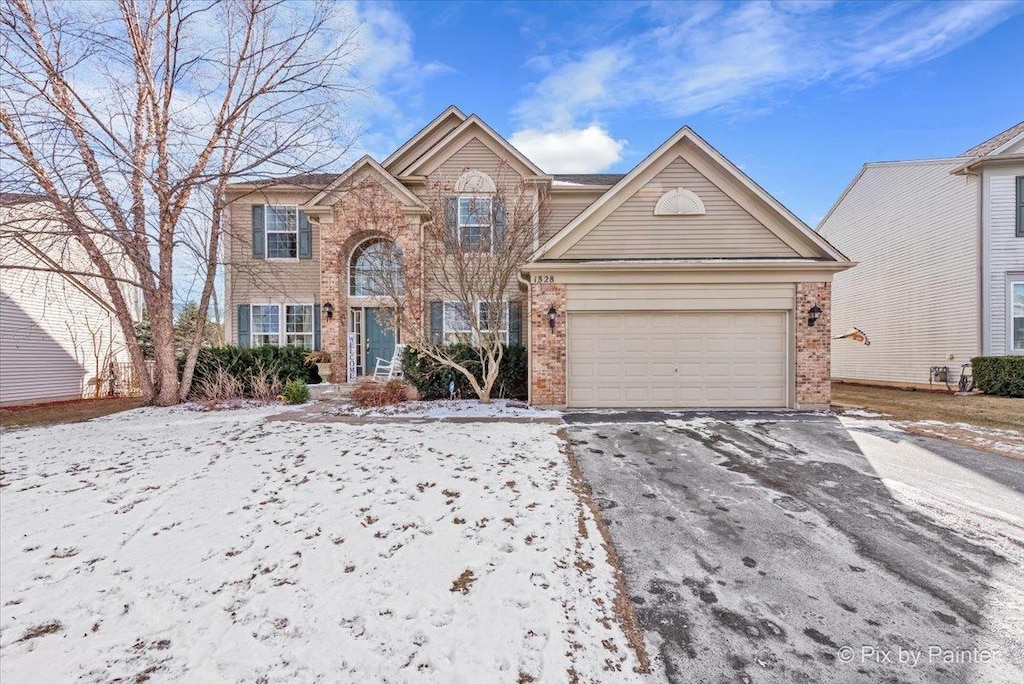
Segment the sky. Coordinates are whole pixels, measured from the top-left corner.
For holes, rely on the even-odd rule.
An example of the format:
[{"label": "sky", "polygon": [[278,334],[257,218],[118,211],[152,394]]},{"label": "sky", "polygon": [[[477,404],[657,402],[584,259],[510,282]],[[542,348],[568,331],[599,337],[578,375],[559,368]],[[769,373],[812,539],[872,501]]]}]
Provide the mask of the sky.
[{"label": "sky", "polygon": [[346,105],[346,114],[362,132],[351,154],[370,153],[380,161],[450,104],[480,116],[548,173],[627,172],[683,125],[688,125],[810,225],[816,225],[865,162],[954,156],[1024,119],[1024,2],[822,2],[806,1],[757,3],[689,2],[435,2],[359,3],[347,10],[359,26],[352,73],[364,89]]}]

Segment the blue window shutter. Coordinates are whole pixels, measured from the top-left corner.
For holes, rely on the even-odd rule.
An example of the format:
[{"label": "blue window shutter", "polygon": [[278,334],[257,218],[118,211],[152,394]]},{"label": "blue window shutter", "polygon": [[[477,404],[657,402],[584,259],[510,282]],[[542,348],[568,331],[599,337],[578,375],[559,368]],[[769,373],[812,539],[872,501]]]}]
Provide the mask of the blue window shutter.
[{"label": "blue window shutter", "polygon": [[312,236],[310,220],[308,216],[300,211],[298,214],[298,257],[301,259],[312,259]]},{"label": "blue window shutter", "polygon": [[443,302],[439,301],[433,301],[429,303],[430,309],[430,322],[429,335],[431,344],[441,346],[444,340],[443,319]]},{"label": "blue window shutter", "polygon": [[250,305],[239,305],[237,308],[237,346],[245,348],[250,347]]},{"label": "blue window shutter", "polygon": [[313,307],[314,309],[314,335],[313,350],[321,350],[321,308],[318,303],[314,303]]},{"label": "blue window shutter", "polygon": [[494,212],[494,234],[495,248],[500,250],[504,247],[505,217],[505,211],[503,202],[500,198],[496,198]]},{"label": "blue window shutter", "polygon": [[509,339],[509,346],[515,346],[522,345],[522,303],[518,301],[513,301],[509,303],[509,319],[508,323]]},{"label": "blue window shutter", "polygon": [[454,246],[459,244],[457,215],[458,211],[458,197],[445,197],[445,223],[449,238]]},{"label": "blue window shutter", "polygon": [[252,257],[261,259],[265,258],[265,209],[264,205],[253,204],[252,207]]}]

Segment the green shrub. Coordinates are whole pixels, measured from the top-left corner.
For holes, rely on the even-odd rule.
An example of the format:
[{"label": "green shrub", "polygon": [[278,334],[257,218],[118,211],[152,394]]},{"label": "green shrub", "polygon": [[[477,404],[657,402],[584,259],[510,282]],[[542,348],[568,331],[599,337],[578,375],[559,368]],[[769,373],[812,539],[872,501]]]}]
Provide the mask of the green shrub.
[{"label": "green shrub", "polygon": [[310,392],[307,383],[303,380],[297,379],[288,382],[284,387],[283,392],[285,403],[290,404],[301,404],[310,401]]},{"label": "green shrub", "polygon": [[1024,355],[996,357],[992,356],[982,357],[976,357],[971,360],[972,366],[972,372],[976,387],[987,394],[1011,397],[1024,398]]},{"label": "green shrub", "polygon": [[[463,398],[475,398],[475,393],[462,372],[446,367],[410,347],[405,350],[402,361],[405,379],[417,389],[421,399],[445,399],[449,397],[449,383],[454,379],[457,395]],[[527,349],[519,345],[506,347],[497,378],[492,391],[492,398],[505,398],[526,399],[528,378]],[[474,373],[478,380],[483,377],[476,349],[470,344],[447,345],[447,351],[457,360]]]},{"label": "green shrub", "polygon": [[[194,398],[202,398],[198,389],[209,385],[214,379],[229,376],[235,379],[242,397],[262,397],[269,392],[276,393],[285,384],[293,380],[301,380],[308,383],[316,380],[316,368],[307,366],[304,359],[307,352],[301,348],[268,346],[253,348],[243,348],[235,346],[222,346],[201,349],[197,358],[190,395]],[[179,374],[185,361],[181,358],[179,362]]]}]

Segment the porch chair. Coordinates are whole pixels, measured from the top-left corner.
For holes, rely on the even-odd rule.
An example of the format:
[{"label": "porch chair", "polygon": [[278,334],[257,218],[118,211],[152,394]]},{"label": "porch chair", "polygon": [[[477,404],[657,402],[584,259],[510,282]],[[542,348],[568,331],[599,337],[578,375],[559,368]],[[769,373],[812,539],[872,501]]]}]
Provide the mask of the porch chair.
[{"label": "porch chair", "polygon": [[401,360],[404,350],[407,345],[401,344],[395,344],[394,351],[390,360],[377,357],[373,376],[376,381],[382,379],[386,381],[404,377],[404,372],[402,366]]}]

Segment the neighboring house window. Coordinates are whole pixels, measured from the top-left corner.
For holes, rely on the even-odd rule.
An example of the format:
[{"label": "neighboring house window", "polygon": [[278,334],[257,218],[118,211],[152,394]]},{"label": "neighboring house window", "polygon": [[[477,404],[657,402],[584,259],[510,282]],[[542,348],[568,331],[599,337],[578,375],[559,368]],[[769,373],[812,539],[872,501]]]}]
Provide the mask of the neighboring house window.
[{"label": "neighboring house window", "polygon": [[1016,195],[1015,212],[1016,229],[1014,234],[1018,237],[1024,237],[1024,176],[1017,176],[1015,180]]},{"label": "neighboring house window", "polygon": [[298,216],[297,207],[291,206],[276,206],[266,205],[266,254],[268,258],[294,259],[298,257]]},{"label": "neighboring house window", "polygon": [[492,201],[490,197],[458,197],[458,226],[459,242],[465,250],[472,251],[487,252],[491,251],[492,237]]},{"label": "neighboring house window", "polygon": [[1011,329],[1011,347],[1013,351],[1020,351],[1024,352],[1024,281],[1015,281],[1010,283],[1011,301],[1010,323]]},{"label": "neighboring house window", "polygon": [[398,246],[389,240],[379,239],[365,242],[358,246],[354,252],[350,264],[350,296],[385,296],[393,294],[403,294],[404,288],[402,273],[402,256]]},{"label": "neighboring house window", "polygon": [[280,307],[276,305],[251,305],[251,324],[252,346],[278,345],[280,341]]},{"label": "neighboring house window", "polygon": [[314,345],[314,314],[313,305],[297,305],[287,304],[285,308],[285,344],[311,350]]}]

